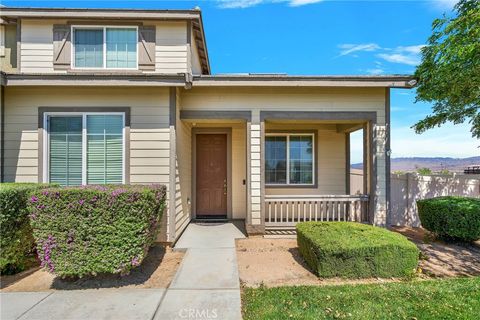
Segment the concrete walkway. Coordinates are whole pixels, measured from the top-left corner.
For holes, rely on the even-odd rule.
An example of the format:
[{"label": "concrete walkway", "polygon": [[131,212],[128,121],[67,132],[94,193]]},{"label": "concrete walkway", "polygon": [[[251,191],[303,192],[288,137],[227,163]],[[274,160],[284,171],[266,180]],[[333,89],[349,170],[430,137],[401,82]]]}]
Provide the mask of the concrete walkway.
[{"label": "concrete walkway", "polygon": [[192,223],[187,228],[175,246],[176,250],[187,250],[183,260],[174,278],[156,315],[155,319],[178,319],[187,312],[189,319],[241,319],[241,310],[240,287],[235,246],[235,239],[245,237],[239,225],[232,223],[204,224]]},{"label": "concrete walkway", "polygon": [[244,238],[241,227],[232,222],[222,224],[190,224],[174,248],[180,250],[187,250],[183,260],[169,288],[165,289],[97,289],[65,291],[0,293],[0,320],[33,319],[65,320],[104,319],[126,320],[135,319],[241,319],[240,288],[234,238]]}]

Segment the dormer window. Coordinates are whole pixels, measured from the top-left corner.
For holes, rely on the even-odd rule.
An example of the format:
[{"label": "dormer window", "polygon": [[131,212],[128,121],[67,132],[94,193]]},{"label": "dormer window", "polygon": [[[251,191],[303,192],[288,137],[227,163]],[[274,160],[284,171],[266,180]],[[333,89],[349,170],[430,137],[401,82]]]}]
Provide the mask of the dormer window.
[{"label": "dormer window", "polygon": [[74,69],[138,69],[137,47],[138,31],[136,27],[85,27],[73,27],[73,56],[72,63]]}]

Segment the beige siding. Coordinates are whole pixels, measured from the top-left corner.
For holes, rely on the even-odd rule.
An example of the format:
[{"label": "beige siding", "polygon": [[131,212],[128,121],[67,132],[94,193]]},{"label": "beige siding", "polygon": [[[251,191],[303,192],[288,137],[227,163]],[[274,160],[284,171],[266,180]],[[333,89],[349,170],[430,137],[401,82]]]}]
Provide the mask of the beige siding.
[{"label": "beige siding", "polygon": [[232,126],[232,219],[245,219],[246,217],[247,206],[246,201],[246,185],[242,184],[246,177],[246,124],[242,123],[243,124],[237,124]]},{"label": "beige siding", "polygon": [[377,122],[381,124],[385,123],[384,102],[384,88],[378,88],[221,88],[195,87],[191,90],[185,91],[182,98],[182,107],[186,110],[219,110],[288,111],[372,111],[377,112]]},{"label": "beige siding", "polygon": [[163,73],[183,73],[187,72],[187,22],[163,22],[156,25],[156,72]]},{"label": "beige siding", "polygon": [[40,20],[22,20],[21,27],[21,45],[20,66],[22,72],[33,73],[47,73],[54,72],[53,65],[53,24],[60,23],[64,23],[64,21]]},{"label": "beige siding", "polygon": [[130,183],[157,183],[168,184],[169,167],[168,162],[169,156],[168,97],[168,89],[158,89],[154,91],[146,88],[131,89],[119,88],[101,88],[64,88],[60,91],[52,88],[7,88],[5,103],[5,177],[7,181],[38,182],[39,155],[38,126],[38,107],[127,107],[131,107],[130,154]]},{"label": "beige siding", "polygon": [[177,97],[176,128],[176,163],[175,190],[176,194],[175,199],[175,237],[177,238],[188,224],[191,218],[191,203],[192,173],[191,162],[192,164],[191,124],[181,121],[179,116],[180,112],[180,97]]},{"label": "beige siding", "polygon": [[[53,66],[53,24],[65,24],[66,20],[39,20],[23,19],[21,26],[21,71],[29,73],[39,73],[66,72],[64,71],[54,71]],[[179,21],[175,22],[146,22],[145,25],[154,24],[156,27],[156,54],[155,52],[156,65],[155,72],[162,73],[183,73],[187,72],[187,23]],[[92,21],[92,25],[95,25],[95,21]]]}]

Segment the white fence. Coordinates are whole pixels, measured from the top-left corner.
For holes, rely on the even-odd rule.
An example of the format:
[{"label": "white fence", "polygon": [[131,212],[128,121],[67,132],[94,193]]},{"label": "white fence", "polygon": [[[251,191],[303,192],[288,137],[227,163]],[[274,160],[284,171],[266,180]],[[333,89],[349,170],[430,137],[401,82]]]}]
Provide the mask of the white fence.
[{"label": "white fence", "polygon": [[[412,226],[416,227],[420,225],[416,204],[416,200],[441,196],[454,195],[480,198],[480,175],[466,174],[439,175],[435,174],[431,175],[419,175],[415,173],[408,173],[404,174],[391,174],[391,207],[392,211],[389,220],[389,224],[399,226]],[[351,177],[351,194],[363,193],[363,176],[361,170],[352,170]]]},{"label": "white fence", "polygon": [[366,221],[368,209],[368,196],[362,195],[330,195],[308,196],[290,195],[292,196],[276,195],[265,195],[265,227],[290,227],[299,222],[310,221],[352,221],[361,222]]}]

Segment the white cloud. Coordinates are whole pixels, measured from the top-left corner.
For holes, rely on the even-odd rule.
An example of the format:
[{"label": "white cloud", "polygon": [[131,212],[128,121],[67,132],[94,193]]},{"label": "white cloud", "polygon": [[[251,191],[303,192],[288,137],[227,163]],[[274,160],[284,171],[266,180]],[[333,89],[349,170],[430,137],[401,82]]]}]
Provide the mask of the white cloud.
[{"label": "white cloud", "polygon": [[264,0],[219,0],[219,7],[222,8],[228,9],[241,8],[246,8],[254,6],[264,2]]},{"label": "white cloud", "polygon": [[295,7],[300,6],[317,3],[322,1],[324,0],[290,0],[289,2],[289,6]]},{"label": "white cloud", "polygon": [[377,57],[381,58],[389,62],[396,63],[405,64],[409,65],[414,66],[418,65],[420,62],[420,58],[416,56],[402,54],[400,53],[394,53],[392,54],[378,54]]},{"label": "white cloud", "polygon": [[246,8],[256,6],[261,4],[274,3],[286,3],[292,7],[297,7],[317,3],[324,0],[216,0],[220,8],[230,9],[239,8]]},{"label": "white cloud", "polygon": [[469,129],[469,125],[458,125],[446,124],[439,128],[435,128],[419,135],[414,133],[413,129],[408,127],[392,128],[392,157],[401,157],[422,156],[427,157],[431,156],[438,157],[449,157],[460,158],[478,155],[479,151],[478,147],[480,142],[476,139],[472,138]]},{"label": "white cloud", "polygon": [[400,46],[394,49],[397,51],[400,52],[406,52],[412,54],[419,54],[421,53],[421,49],[426,45],[414,45],[410,46]]},{"label": "white cloud", "polygon": [[[391,139],[392,158],[405,157],[441,157],[464,158],[478,155],[480,151],[479,147],[480,141],[471,137],[469,126],[464,124],[460,125],[445,124],[444,126],[430,130],[422,134],[415,134],[414,130],[409,127],[398,127],[392,126]],[[360,131],[351,134],[351,144],[352,148],[351,153],[352,159],[352,163],[358,163],[362,161],[362,135]]]},{"label": "white cloud", "polygon": [[391,112],[397,112],[406,111],[409,109],[405,107],[392,106],[391,108]]},{"label": "white cloud", "polygon": [[439,9],[442,10],[448,9],[452,9],[459,0],[433,0],[429,1],[434,5],[434,7]]},{"label": "white cloud", "polygon": [[338,46],[341,50],[340,54],[338,55],[342,56],[349,55],[355,52],[367,51],[368,52],[375,51],[381,49],[376,43],[368,43],[364,44],[342,44]]},{"label": "white cloud", "polygon": [[368,69],[365,71],[369,74],[374,75],[379,75],[384,73],[386,71],[381,68],[373,68],[372,69]]},{"label": "white cloud", "polygon": [[420,62],[420,56],[421,50],[425,45],[413,45],[411,46],[399,46],[393,49],[386,50],[390,53],[383,53],[377,54],[377,57],[381,58],[389,62],[409,65],[414,66],[418,65]]},{"label": "white cloud", "polygon": [[[363,44],[342,44],[338,45],[340,52],[339,56],[345,56],[349,55],[354,57],[358,57],[353,53],[360,52],[380,52],[375,56],[388,62],[395,63],[404,64],[412,66],[417,66],[420,62],[420,56],[421,50],[425,45],[398,46],[394,48],[390,48],[382,47],[375,43],[365,43]],[[369,73],[374,74],[384,73],[378,67],[370,69]]]}]

